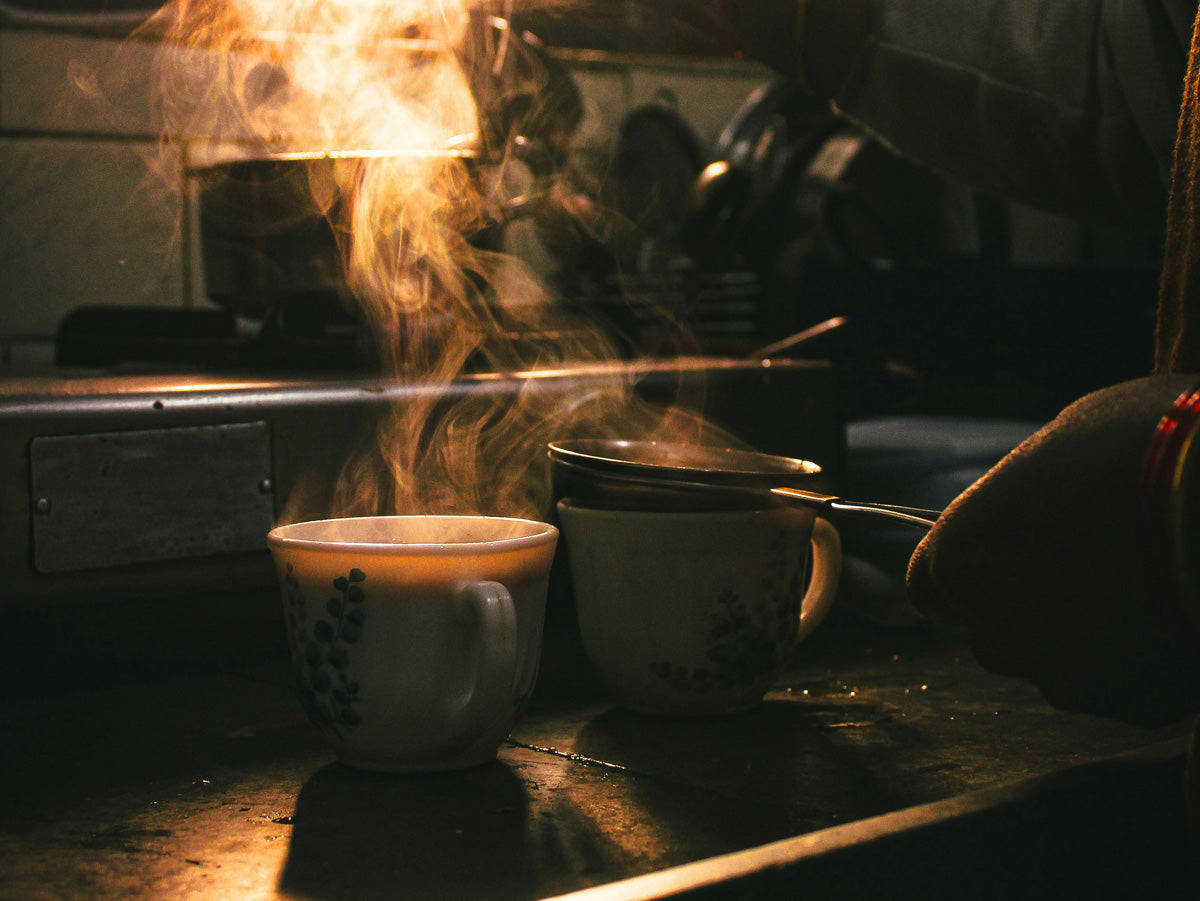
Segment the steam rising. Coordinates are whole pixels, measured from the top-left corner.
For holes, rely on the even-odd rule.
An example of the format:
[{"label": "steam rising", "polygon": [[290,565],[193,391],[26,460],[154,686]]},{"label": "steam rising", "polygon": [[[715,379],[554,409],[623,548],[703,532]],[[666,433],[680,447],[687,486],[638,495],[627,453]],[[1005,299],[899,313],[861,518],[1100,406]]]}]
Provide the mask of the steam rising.
[{"label": "steam rising", "polygon": [[[510,170],[524,164],[544,181],[564,134],[541,133],[537,160],[520,162],[520,129],[538,124],[535,101],[554,94],[534,70],[508,81],[517,47],[504,25],[469,0],[175,0],[150,25],[172,38],[161,87],[168,142],[204,138],[214,158],[301,152],[320,160],[310,171],[311,194],[336,233],[346,282],[377,345],[384,375],[424,385],[449,386],[466,371],[513,373],[617,357],[604,334],[563,311],[531,268],[480,239],[504,215],[502,187]],[[398,404],[387,413],[371,445],[346,465],[329,515],[420,512],[475,512],[543,516],[548,502],[542,471],[545,442],[572,434],[602,434],[616,427],[624,437],[638,437],[659,424],[658,413],[634,406],[627,388],[619,387],[579,405],[554,399],[532,382],[515,404],[502,392],[477,392]],[[475,98],[488,103],[482,118]],[[576,124],[556,113],[554,123]]]},{"label": "steam rising", "polygon": [[185,56],[169,52],[161,74],[169,137],[194,136],[262,141],[269,146],[284,142],[316,148],[428,148],[440,146],[449,136],[474,132],[473,102],[452,48],[461,45],[471,19],[469,5],[461,0],[435,2],[363,0],[178,0],[162,9],[150,26],[165,31],[174,44],[203,51]]}]

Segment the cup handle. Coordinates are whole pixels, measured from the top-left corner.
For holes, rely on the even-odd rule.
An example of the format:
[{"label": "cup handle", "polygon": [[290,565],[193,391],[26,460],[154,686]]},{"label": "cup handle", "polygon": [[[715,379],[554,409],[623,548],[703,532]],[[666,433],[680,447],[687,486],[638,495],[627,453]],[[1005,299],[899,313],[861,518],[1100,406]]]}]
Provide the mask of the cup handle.
[{"label": "cup handle", "polygon": [[825,519],[816,518],[811,539],[813,553],[813,571],[807,591],[802,599],[797,638],[797,643],[808,637],[817,627],[829,611],[838,588],[842,569],[842,557],[840,536],[835,527]]},{"label": "cup handle", "polygon": [[512,692],[517,670],[517,633],[515,608],[511,595],[504,585],[494,581],[464,582],[459,588],[455,600],[455,614],[458,622],[475,628],[479,654],[475,677],[467,695],[455,717],[454,734],[465,740],[472,738],[491,724],[512,702]]}]

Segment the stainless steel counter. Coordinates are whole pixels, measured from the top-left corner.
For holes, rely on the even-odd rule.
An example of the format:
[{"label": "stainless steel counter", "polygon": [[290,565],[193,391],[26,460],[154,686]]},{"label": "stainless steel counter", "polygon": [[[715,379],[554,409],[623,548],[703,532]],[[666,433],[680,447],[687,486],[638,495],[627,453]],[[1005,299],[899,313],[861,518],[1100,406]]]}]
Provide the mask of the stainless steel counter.
[{"label": "stainless steel counter", "polygon": [[1010,897],[1054,895],[1087,875],[1113,890],[1183,886],[1185,855],[1180,778],[1184,726],[1150,731],[1051,710],[1028,685],[982,672],[953,633],[929,626],[900,630],[869,627],[840,610],[797,653],[783,681],[753,713],[709,719],[672,719],[635,715],[613,707],[585,662],[568,613],[552,610],[536,699],[493,764],[460,772],[423,776],[386,776],[355,771],[337,764],[299,709],[286,662],[275,652],[253,661],[104,683],[101,674],[45,691],[36,674],[10,674],[0,705],[0,898],[372,898],[533,899],[589,889],[606,897],[772,897],[813,889],[815,897]]}]

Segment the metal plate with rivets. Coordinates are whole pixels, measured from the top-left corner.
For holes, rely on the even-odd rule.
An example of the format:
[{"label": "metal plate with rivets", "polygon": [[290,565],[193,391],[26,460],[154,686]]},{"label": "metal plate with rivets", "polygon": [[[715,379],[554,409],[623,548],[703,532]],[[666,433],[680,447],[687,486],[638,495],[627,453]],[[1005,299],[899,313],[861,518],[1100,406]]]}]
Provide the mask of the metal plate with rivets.
[{"label": "metal plate with rivets", "polygon": [[265,549],[265,536],[273,524],[269,426],[264,422],[33,438],[30,447],[34,563],[39,572],[55,572],[200,557]]}]

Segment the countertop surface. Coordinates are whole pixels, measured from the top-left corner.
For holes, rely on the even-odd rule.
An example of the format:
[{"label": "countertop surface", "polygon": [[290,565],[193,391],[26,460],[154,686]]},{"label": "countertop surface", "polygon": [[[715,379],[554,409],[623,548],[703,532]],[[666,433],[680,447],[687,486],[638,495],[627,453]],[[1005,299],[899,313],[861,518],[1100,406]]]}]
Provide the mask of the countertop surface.
[{"label": "countertop surface", "polygon": [[568,617],[549,622],[536,697],[493,764],[454,773],[385,777],[339,765],[300,711],[287,662],[273,655],[249,663],[115,681],[98,678],[41,692],[33,673],[25,684],[9,684],[0,705],[0,898],[372,898],[535,899],[573,891],[1058,771],[1174,739],[1187,729],[1146,730],[1053,711],[1029,685],[983,672],[955,633],[927,624],[903,629],[874,627],[845,614],[835,615],[795,653],[787,673],[758,709],[731,717],[675,719],[634,714],[612,706],[587,664]]}]

